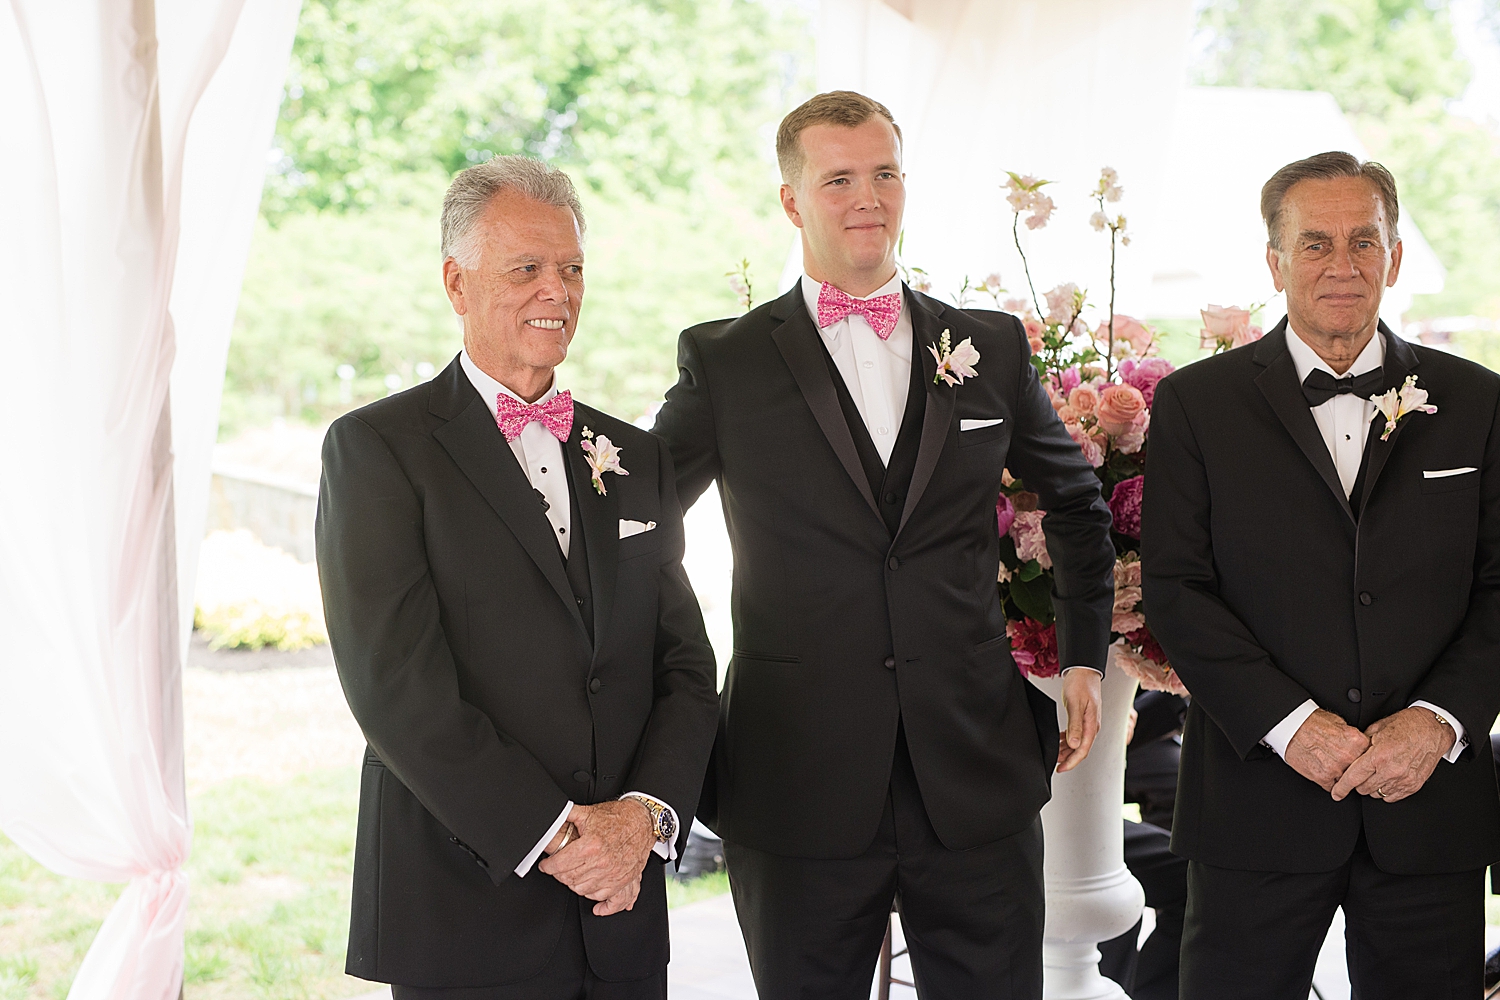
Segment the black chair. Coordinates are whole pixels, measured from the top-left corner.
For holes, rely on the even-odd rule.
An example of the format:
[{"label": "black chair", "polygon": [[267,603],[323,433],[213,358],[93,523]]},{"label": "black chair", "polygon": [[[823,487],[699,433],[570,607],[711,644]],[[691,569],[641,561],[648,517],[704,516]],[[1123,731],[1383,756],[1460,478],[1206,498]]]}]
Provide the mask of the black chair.
[{"label": "black chair", "polygon": [[908,949],[904,946],[898,951],[893,951],[893,942],[894,910],[892,917],[889,919],[879,959],[879,973],[878,1000],[889,1000],[892,985],[906,986],[915,990],[914,982],[895,977],[891,972],[894,959],[908,954]]}]

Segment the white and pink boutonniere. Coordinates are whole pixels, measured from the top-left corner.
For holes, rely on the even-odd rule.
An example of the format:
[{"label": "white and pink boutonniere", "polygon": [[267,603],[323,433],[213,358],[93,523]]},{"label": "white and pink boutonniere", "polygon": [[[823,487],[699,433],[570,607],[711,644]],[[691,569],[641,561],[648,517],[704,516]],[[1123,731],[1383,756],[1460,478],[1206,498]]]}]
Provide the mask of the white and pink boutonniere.
[{"label": "white and pink boutonniere", "polygon": [[970,338],[966,338],[955,347],[951,346],[950,331],[946,329],[942,332],[938,345],[928,347],[938,364],[934,378],[934,384],[961,385],[966,378],[978,377],[973,365],[980,360],[980,353],[972,345]]},{"label": "white and pink boutonniere", "polygon": [[602,477],[605,472],[626,476],[630,474],[620,464],[619,457],[622,449],[611,442],[607,436],[601,435],[596,436],[586,425],[580,433],[581,439],[581,446],[592,474],[592,485],[601,496],[608,495]]},{"label": "white and pink boutonniere", "polygon": [[1399,421],[1409,414],[1416,412],[1431,414],[1437,413],[1437,407],[1427,403],[1428,395],[1427,391],[1416,386],[1417,376],[1409,375],[1399,389],[1393,388],[1380,395],[1370,397],[1370,401],[1375,404],[1378,414],[1383,415],[1386,421],[1380,440],[1384,441],[1388,440],[1396,428]]}]

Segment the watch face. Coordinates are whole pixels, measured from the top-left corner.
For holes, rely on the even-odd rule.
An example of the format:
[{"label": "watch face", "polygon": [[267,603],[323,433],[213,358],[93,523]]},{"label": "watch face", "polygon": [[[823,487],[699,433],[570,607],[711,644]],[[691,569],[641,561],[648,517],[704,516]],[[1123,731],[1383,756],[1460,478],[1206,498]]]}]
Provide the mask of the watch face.
[{"label": "watch face", "polygon": [[676,827],[675,821],[670,811],[663,810],[658,820],[659,836],[662,842],[670,842],[675,839]]}]

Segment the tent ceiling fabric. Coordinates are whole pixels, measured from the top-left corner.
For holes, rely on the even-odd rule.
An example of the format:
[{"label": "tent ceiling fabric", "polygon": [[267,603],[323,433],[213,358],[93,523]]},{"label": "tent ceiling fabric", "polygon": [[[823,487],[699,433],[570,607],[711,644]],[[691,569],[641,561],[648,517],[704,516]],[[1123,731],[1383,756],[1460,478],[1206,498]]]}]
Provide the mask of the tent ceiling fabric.
[{"label": "tent ceiling fabric", "polygon": [[0,401],[9,488],[0,493],[0,628],[10,645],[0,681],[0,788],[0,828],[32,856],[64,876],[130,883],[95,939],[69,993],[76,1000],[171,1000],[180,993],[187,886],[181,869],[191,837],[184,791],[180,675],[192,579],[178,568],[195,562],[228,335],[298,11],[297,0],[109,0],[63,5],[44,0],[13,0],[0,9],[0,130],[14,143],[0,163],[0,182],[13,196],[0,201],[0,325],[13,375]]},{"label": "tent ceiling fabric", "polygon": [[[1282,164],[1332,147],[1365,153],[1331,96],[1319,93],[1184,87],[1185,57],[1194,22],[1193,0],[821,0],[818,21],[818,90],[852,88],[886,103],[904,130],[908,192],[904,262],[930,272],[934,293],[946,298],[968,277],[976,281],[997,270],[1012,295],[1026,296],[1026,284],[1011,236],[1012,219],[1002,188],[1008,171],[1045,177],[1058,208],[1045,230],[1021,233],[1038,292],[1070,280],[1089,290],[1097,305],[1108,292],[1109,243],[1086,222],[1096,207],[1088,195],[1104,165],[1118,169],[1126,198],[1111,208],[1127,215],[1133,243],[1118,254],[1118,309],[1142,317],[1192,317],[1208,302],[1248,304],[1273,299],[1258,208],[1259,186]],[[1403,219],[1406,258],[1401,281],[1388,297],[1387,318],[1398,320],[1414,293],[1440,290],[1443,270],[1413,222]],[[786,288],[801,268],[796,247],[782,279]],[[1270,302],[1267,321],[1279,318],[1277,301]]]}]

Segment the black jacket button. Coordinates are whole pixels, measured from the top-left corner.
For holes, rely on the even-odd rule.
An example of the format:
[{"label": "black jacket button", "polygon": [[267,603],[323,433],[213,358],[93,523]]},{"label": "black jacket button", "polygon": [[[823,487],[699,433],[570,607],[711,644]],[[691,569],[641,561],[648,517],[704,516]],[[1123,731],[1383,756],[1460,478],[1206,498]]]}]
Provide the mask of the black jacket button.
[{"label": "black jacket button", "polygon": [[574,772],[573,777],[576,781],[583,782],[589,781],[591,776],[589,771],[585,770],[579,770]]},{"label": "black jacket button", "polygon": [[889,656],[884,659],[884,666],[888,669],[894,669],[896,665],[895,657]]},{"label": "black jacket button", "polygon": [[1361,693],[1359,689],[1355,688],[1352,688],[1347,691],[1347,696],[1350,701],[1354,703],[1357,703],[1361,701]]},{"label": "black jacket button", "polygon": [[588,687],[591,693],[598,693],[602,686],[602,682],[597,677],[590,680]]},{"label": "black jacket button", "polygon": [[897,502],[897,495],[893,492],[887,492],[884,497],[885,503],[893,505]]},{"label": "black jacket button", "polygon": [[898,570],[900,566],[900,561],[896,556],[891,556],[888,561],[888,565],[891,570]]},{"label": "black jacket button", "polygon": [[1363,606],[1370,606],[1373,602],[1373,597],[1367,592],[1361,592],[1358,599]]}]

